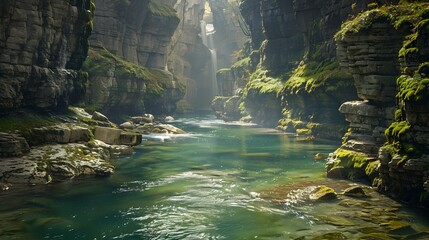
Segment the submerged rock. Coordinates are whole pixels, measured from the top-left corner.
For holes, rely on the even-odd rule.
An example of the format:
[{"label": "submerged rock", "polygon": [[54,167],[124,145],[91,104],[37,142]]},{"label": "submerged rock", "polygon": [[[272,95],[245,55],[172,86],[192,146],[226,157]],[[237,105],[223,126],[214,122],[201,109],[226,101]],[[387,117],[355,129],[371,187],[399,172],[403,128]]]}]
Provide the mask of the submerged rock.
[{"label": "submerged rock", "polygon": [[332,188],[325,186],[318,186],[309,196],[310,200],[319,201],[332,200],[337,198],[337,194]]},{"label": "submerged rock", "polygon": [[347,196],[356,197],[358,198],[363,197],[367,197],[366,193],[365,192],[362,187],[358,186],[354,186],[349,188],[348,188],[343,191],[343,194]]},{"label": "submerged rock", "polygon": [[311,238],[313,240],[344,240],[348,239],[345,235],[339,232],[333,232],[335,233],[331,233],[323,234],[323,235]]}]

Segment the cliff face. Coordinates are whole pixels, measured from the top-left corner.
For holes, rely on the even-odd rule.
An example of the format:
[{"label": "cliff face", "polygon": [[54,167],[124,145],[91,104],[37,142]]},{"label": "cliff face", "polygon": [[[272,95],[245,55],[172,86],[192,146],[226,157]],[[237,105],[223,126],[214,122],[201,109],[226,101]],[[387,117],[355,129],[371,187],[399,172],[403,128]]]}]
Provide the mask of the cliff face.
[{"label": "cliff face", "polygon": [[84,68],[89,74],[89,82],[86,100],[87,108],[99,110],[107,114],[115,120],[124,115],[140,114],[144,112],[150,112],[156,114],[168,114],[175,110],[175,103],[183,97],[183,90],[172,74],[164,70],[167,63],[167,48],[171,42],[171,38],[180,21],[175,10],[169,4],[173,3],[158,1],[136,1],[96,0],[97,9],[94,20],[94,32],[91,38],[91,49],[88,60],[84,63]]},{"label": "cliff face", "polygon": [[94,7],[91,0],[65,1],[40,1],[2,0],[0,4],[0,8],[2,12],[0,22],[0,111],[7,111],[22,107],[30,107],[45,110],[58,110],[65,109],[69,104],[77,101],[83,97],[85,90],[86,74],[79,72],[83,61],[85,60],[88,48],[88,38],[91,32]]},{"label": "cliff face", "polygon": [[345,102],[339,110],[344,113],[350,125],[349,131],[344,138],[344,143],[330,158],[328,165],[328,176],[370,180],[379,190],[399,199],[428,206],[428,181],[429,171],[428,153],[429,149],[428,134],[428,119],[429,107],[427,103],[429,46],[428,41],[429,5],[425,3],[402,3],[401,5],[383,6],[363,13],[346,23],[336,35],[340,64],[353,74],[355,86],[361,101]]},{"label": "cliff face", "polygon": [[[352,77],[340,70],[335,55],[334,33],[338,30],[342,22],[351,14],[359,11],[367,5],[365,1],[353,5],[353,1],[280,1],[274,0],[260,1],[246,0],[241,2],[240,7],[241,12],[249,27],[251,39],[250,49],[243,49],[240,61],[234,64],[231,71],[237,73],[234,69],[247,69],[243,73],[247,81],[239,95],[242,100],[240,111],[244,119],[253,121],[268,126],[276,126],[287,131],[296,131],[308,137],[318,136],[339,138],[342,133],[341,129],[346,125],[337,110],[341,103],[348,99],[352,99],[356,92],[351,81]],[[233,74],[232,85],[236,85],[237,79],[244,78],[238,74]],[[231,85],[220,76],[221,84]]]}]

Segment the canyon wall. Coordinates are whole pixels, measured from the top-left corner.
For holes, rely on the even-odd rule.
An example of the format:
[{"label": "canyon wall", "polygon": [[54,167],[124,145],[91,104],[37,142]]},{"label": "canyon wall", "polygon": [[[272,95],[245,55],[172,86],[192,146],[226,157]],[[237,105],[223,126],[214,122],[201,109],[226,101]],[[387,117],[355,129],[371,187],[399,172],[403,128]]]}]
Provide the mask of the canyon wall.
[{"label": "canyon wall", "polygon": [[[341,70],[336,55],[336,48],[333,37],[340,27],[343,21],[367,7],[370,1],[361,1],[357,3],[353,1],[288,1],[270,0],[263,1],[247,0],[241,1],[240,10],[250,32],[250,43],[242,50],[237,62],[231,67],[230,71],[218,72],[221,88],[227,88],[225,97],[220,97],[215,100],[214,107],[219,116],[234,115],[236,119],[241,116],[242,120],[251,121],[267,126],[276,126],[280,129],[291,132],[295,132],[310,140],[316,137],[339,139],[343,133],[347,124],[338,110],[339,106],[346,101],[355,99],[357,94],[353,84],[352,76]],[[235,105],[240,109],[233,109],[233,114],[228,114],[232,109],[227,109],[225,103],[230,100],[231,96],[227,97],[231,93],[235,94],[234,99],[239,99]]]},{"label": "canyon wall", "polygon": [[147,112],[158,114],[167,114],[173,112],[176,108],[176,102],[182,98],[184,93],[184,88],[172,74],[166,70],[167,58],[167,49],[171,43],[171,39],[180,21],[177,13],[173,8],[175,1],[141,1],[95,0],[97,8],[94,20],[94,32],[91,37],[91,47],[88,58],[84,65],[84,70],[89,73],[89,84],[85,103],[87,109],[102,111],[115,120],[127,115],[135,115]]},{"label": "canyon wall", "polygon": [[429,205],[428,193],[429,179],[429,144],[428,140],[429,124],[428,86],[429,52],[429,5],[423,1],[403,4],[380,6],[360,14],[355,18],[345,23],[336,35],[338,56],[341,66],[348,70],[353,76],[360,101],[345,102],[340,109],[350,124],[349,132],[344,137],[343,145],[330,156],[327,166],[329,177],[336,177],[365,180],[377,187],[379,191],[384,192],[395,198],[415,204]]},{"label": "canyon wall", "polygon": [[17,108],[36,108],[42,110],[65,110],[69,104],[78,102],[84,94],[87,75],[79,71],[87,55],[88,47],[88,38],[91,33],[94,10],[94,6],[91,0],[64,1],[8,0],[1,0],[0,5],[1,12],[0,26],[0,112],[12,111]]}]

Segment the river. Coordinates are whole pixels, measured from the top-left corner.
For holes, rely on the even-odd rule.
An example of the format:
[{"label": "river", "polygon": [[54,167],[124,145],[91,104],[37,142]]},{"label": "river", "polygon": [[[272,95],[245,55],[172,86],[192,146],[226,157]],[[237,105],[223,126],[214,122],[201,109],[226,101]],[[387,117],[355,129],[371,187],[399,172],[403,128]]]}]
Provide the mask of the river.
[{"label": "river", "polygon": [[49,185],[18,188],[0,193],[0,239],[359,239],[377,239],[381,236],[387,239],[428,239],[429,224],[427,212],[416,209],[408,208],[366,187],[369,198],[357,199],[339,195],[339,199],[328,202],[312,202],[307,199],[308,193],[318,185],[328,185],[339,191],[354,184],[350,182],[325,179],[324,162],[313,158],[316,153],[327,154],[334,151],[339,143],[319,142],[299,142],[295,137],[269,129],[225,123],[210,116],[180,117],[172,124],[189,132],[182,135],[145,135],[142,143],[131,157],[121,157],[113,160],[116,166],[116,173],[108,178],[77,179]]}]

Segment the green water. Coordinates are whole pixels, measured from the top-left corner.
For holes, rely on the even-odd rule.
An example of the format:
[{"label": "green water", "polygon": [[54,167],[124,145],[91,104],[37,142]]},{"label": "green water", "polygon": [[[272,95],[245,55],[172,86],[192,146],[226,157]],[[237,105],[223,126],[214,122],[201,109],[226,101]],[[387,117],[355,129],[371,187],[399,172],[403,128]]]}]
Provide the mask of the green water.
[{"label": "green water", "polygon": [[[343,236],[351,239],[368,234],[379,234],[397,239],[407,236],[411,239],[425,239],[428,223],[424,212],[405,208],[387,198],[371,192],[371,198],[360,200],[344,198],[329,203],[317,203],[305,201],[305,196],[315,185],[326,184],[339,190],[348,186],[349,182],[326,180],[324,176],[324,162],[315,160],[313,156],[317,153],[327,154],[336,149],[338,143],[302,143],[291,137],[272,130],[248,126],[228,125],[209,116],[192,118],[181,118],[173,124],[186,130],[189,134],[177,136],[155,135],[146,136],[143,144],[137,147],[134,156],[113,160],[117,167],[115,174],[109,178],[93,178],[71,181],[45,186],[37,186],[0,193],[0,239],[296,239],[308,239],[325,234],[332,234],[318,239],[346,239],[334,237]],[[408,224],[406,228],[394,229],[393,223]]]}]

